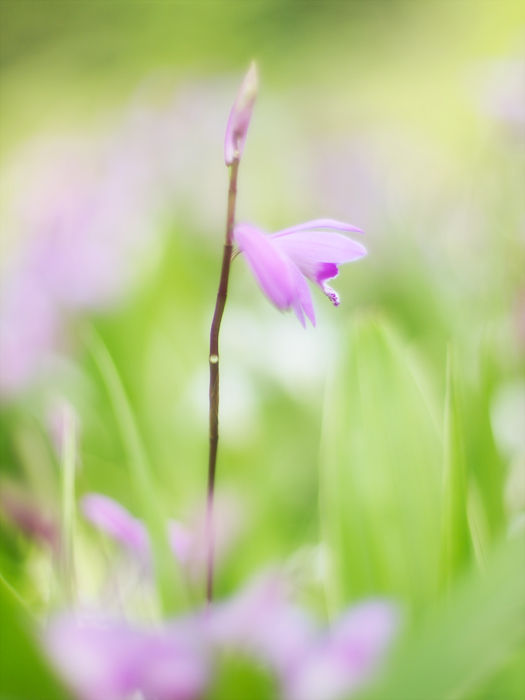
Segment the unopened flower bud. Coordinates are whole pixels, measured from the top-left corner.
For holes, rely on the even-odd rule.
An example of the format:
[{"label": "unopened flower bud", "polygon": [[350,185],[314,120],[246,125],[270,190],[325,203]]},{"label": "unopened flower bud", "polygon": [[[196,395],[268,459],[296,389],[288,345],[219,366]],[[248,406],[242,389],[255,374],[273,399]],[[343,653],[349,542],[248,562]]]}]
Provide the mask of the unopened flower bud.
[{"label": "unopened flower bud", "polygon": [[256,65],[253,61],[249,69],[244,78],[231,111],[226,129],[225,140],[225,159],[226,165],[231,165],[234,160],[240,160],[243,152],[246,137],[258,89],[258,79]]}]

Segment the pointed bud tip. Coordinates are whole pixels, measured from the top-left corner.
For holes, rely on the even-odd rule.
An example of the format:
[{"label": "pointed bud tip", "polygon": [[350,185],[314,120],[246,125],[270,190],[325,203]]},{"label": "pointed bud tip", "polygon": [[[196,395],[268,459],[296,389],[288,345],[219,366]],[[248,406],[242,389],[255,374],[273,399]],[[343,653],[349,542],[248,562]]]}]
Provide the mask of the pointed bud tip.
[{"label": "pointed bud tip", "polygon": [[243,81],[240,93],[243,93],[245,101],[255,100],[258,92],[258,74],[256,62],[252,61]]},{"label": "pointed bud tip", "polygon": [[244,144],[251,118],[253,108],[258,91],[258,76],[256,64],[253,60],[242,82],[230,114],[226,130],[225,139],[225,159],[226,165],[231,165],[234,160],[240,160],[244,148]]}]

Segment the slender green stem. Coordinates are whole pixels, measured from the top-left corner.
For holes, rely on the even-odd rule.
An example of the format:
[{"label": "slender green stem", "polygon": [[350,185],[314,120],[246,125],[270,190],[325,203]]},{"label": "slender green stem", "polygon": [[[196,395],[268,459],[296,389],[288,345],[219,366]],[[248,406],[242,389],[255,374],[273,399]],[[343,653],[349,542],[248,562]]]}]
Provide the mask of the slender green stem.
[{"label": "slender green stem", "polygon": [[228,204],[226,232],[220,280],[215,309],[211,328],[209,361],[210,373],[209,402],[209,450],[206,525],[207,556],[206,599],[209,604],[213,598],[214,543],[213,508],[218,442],[219,437],[218,428],[219,402],[219,331],[226,302],[233,245],[233,234],[237,189],[237,179],[239,164],[239,160],[235,159],[231,165],[228,198]]},{"label": "slender green stem", "polygon": [[77,446],[76,441],[76,422],[74,413],[70,406],[64,405],[63,410],[63,424],[61,454],[61,558],[62,579],[65,593],[69,603],[74,603],[75,576],[74,565],[75,498],[75,478]]}]

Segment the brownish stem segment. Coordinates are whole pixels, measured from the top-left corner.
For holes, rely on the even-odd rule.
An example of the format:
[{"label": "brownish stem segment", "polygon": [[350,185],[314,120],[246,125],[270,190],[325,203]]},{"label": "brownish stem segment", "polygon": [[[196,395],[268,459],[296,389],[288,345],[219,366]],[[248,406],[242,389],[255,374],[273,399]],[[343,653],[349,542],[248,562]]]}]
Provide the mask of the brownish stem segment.
[{"label": "brownish stem segment", "polygon": [[213,598],[214,545],[213,508],[217,455],[219,434],[218,429],[219,401],[219,331],[226,302],[233,243],[233,233],[237,188],[237,179],[239,164],[239,160],[235,159],[231,165],[229,190],[226,232],[220,280],[215,309],[211,328],[209,361],[210,373],[209,400],[209,450],[206,525],[207,557],[206,584],[206,598],[208,605]]}]

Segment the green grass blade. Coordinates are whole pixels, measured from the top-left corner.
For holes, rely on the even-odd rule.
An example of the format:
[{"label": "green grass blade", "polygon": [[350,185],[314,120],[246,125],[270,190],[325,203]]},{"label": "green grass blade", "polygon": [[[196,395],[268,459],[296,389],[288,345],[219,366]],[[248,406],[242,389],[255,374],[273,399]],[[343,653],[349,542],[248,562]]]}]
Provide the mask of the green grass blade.
[{"label": "green grass blade", "polygon": [[25,608],[1,575],[0,578],[0,647],[1,651],[0,674],[0,698],[12,700],[65,700],[71,696],[59,684],[50,670],[35,642],[31,628],[31,620]]},{"label": "green grass blade", "polygon": [[152,544],[155,579],[164,612],[175,612],[185,607],[186,599],[180,569],[176,563],[167,539],[167,520],[163,513],[146,454],[136,423],[134,415],[116,367],[107,348],[98,334],[92,328],[86,335],[86,341],[102,377],[111,401],[130,468],[132,478],[142,512],[142,516],[148,528]]},{"label": "green grass blade", "polygon": [[487,547],[491,540],[497,540],[505,530],[506,520],[503,495],[506,466],[496,447],[490,417],[490,408],[495,389],[501,379],[493,357],[494,351],[491,346],[495,341],[487,338],[482,346],[478,360],[479,364],[479,380],[470,387],[466,397],[466,405],[469,420],[465,424],[465,447],[469,476],[475,484],[483,513],[482,515],[488,541],[483,544]]},{"label": "green grass blade", "polygon": [[74,551],[75,523],[75,481],[77,446],[77,438],[76,419],[72,409],[69,405],[64,404],[62,408],[62,424],[63,428],[60,466],[61,466],[60,478],[61,484],[61,539],[60,543],[61,565],[61,581],[66,600],[70,603],[74,603],[75,593],[75,574]]},{"label": "green grass blade", "polygon": [[463,419],[453,353],[449,347],[447,366],[444,429],[444,468],[443,472],[444,488],[443,519],[441,553],[441,583],[444,588],[449,588],[457,576],[464,568],[468,562],[471,554],[471,540],[467,512],[467,478],[463,438]]},{"label": "green grass blade", "polygon": [[487,562],[487,568],[483,577],[475,567],[458,584],[447,599],[443,601],[421,627],[408,634],[404,644],[392,661],[390,673],[379,686],[364,696],[368,700],[460,700],[468,698],[506,664],[514,659],[525,641],[525,535],[502,542]]},{"label": "green grass blade", "polygon": [[373,594],[388,594],[398,596],[418,607],[437,593],[439,558],[442,443],[428,409],[429,398],[424,397],[407,363],[399,342],[381,320],[365,319],[356,323],[347,334],[328,390],[324,415],[321,454],[320,497],[321,529],[327,549],[328,571],[326,583],[329,610],[333,615],[352,600]]}]

